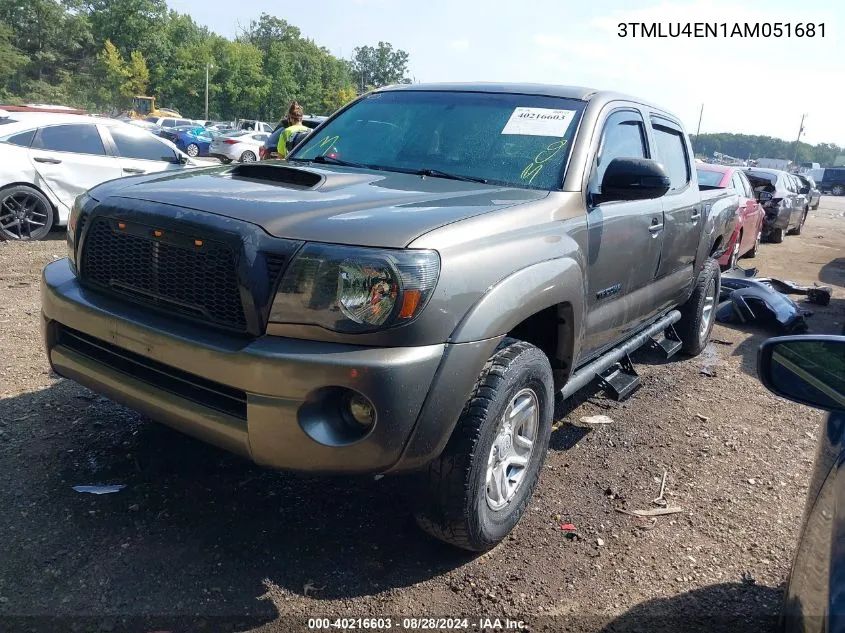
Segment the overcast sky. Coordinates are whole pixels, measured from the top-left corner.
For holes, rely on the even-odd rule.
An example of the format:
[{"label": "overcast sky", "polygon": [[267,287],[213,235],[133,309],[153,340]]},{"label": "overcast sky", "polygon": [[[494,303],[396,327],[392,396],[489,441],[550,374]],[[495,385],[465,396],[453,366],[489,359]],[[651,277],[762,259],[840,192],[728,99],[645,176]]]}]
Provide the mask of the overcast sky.
[{"label": "overcast sky", "polygon": [[[845,80],[843,76],[845,5],[831,0],[684,0],[664,2],[657,0],[609,0],[589,3],[582,0],[479,1],[457,0],[318,0],[312,3],[284,3],[264,0],[170,0],[168,4],[218,33],[231,37],[263,11],[285,19],[336,55],[349,58],[355,46],[386,41],[410,53],[410,74],[418,81],[522,81],[578,85],[627,92],[653,101],[680,116],[692,134],[697,128],[700,106],[705,104],[701,132],[727,132],[770,135],[794,141],[803,112],[808,114],[803,140],[810,143],[829,142],[845,145]],[[618,22],[670,23],[727,22],[729,31],[734,23],[807,23],[825,23],[825,37],[808,38],[721,38],[638,39],[618,37]]]}]

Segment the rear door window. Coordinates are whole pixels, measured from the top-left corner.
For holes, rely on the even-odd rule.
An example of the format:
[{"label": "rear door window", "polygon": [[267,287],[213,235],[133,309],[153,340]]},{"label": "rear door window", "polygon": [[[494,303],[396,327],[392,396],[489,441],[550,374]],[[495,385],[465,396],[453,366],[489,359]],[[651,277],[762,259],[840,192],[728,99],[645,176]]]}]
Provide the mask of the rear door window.
[{"label": "rear door window", "polygon": [[119,154],[122,158],[173,162],[176,158],[176,154],[171,148],[148,133],[142,130],[128,130],[120,126],[111,126],[109,130]]},{"label": "rear door window", "polygon": [[685,140],[682,133],[670,127],[662,125],[659,120],[652,120],[656,150],[656,159],[662,163],[671,181],[670,190],[676,191],[684,188],[690,180],[690,170]]},{"label": "rear door window", "polygon": [[105,151],[101,137],[96,125],[90,124],[68,124],[66,125],[58,125],[40,128],[32,145],[33,149],[94,155],[105,155]]},{"label": "rear door window", "polygon": [[743,187],[745,197],[750,198],[754,198],[754,194],[751,185],[746,176],[743,172],[736,172],[736,175],[739,179]]}]

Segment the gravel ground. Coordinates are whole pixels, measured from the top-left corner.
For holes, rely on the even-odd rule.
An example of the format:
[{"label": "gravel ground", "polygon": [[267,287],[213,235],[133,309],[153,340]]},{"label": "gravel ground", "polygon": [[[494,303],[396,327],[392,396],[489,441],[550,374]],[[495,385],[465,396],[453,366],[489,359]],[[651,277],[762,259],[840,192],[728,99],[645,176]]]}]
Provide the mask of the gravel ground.
[{"label": "gravel ground", "polygon": [[[40,343],[38,277],[43,265],[65,254],[61,233],[37,245],[0,243],[0,496],[0,629],[43,631],[286,631],[305,628],[307,617],[390,617],[393,629],[412,628],[402,618],[466,616],[469,630],[490,630],[483,618],[522,620],[531,630],[614,631],[772,631],[800,525],[820,419],[817,412],[769,395],[755,377],[755,348],[767,334],[763,329],[715,327],[714,341],[698,359],[665,362],[648,351],[636,355],[644,386],[621,405],[590,389],[562,409],[543,475],[527,514],[504,544],[483,556],[469,556],[426,538],[412,525],[404,479],[317,478],[267,471],[182,435],[51,374]],[[833,285],[836,297],[828,308],[812,307],[811,332],[841,332],[845,317],[845,198],[823,197],[821,209],[811,213],[803,234],[778,245],[765,245],[756,261],[762,274]],[[684,512],[648,522],[615,511],[651,507],[666,471],[666,499]],[[121,492],[100,496],[76,493],[72,485],[124,483]],[[611,425],[588,425],[580,419],[597,413],[612,417]],[[577,526],[575,538],[560,528],[565,522]]]}]

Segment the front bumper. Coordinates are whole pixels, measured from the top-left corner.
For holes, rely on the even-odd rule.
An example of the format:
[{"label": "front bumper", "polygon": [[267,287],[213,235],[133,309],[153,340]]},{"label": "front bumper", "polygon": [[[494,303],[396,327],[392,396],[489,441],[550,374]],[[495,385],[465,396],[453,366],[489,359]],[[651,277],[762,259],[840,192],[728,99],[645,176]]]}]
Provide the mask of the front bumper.
[{"label": "front bumper", "polygon": [[[465,344],[394,348],[367,347],[265,336],[253,339],[203,330],[192,325],[143,310],[81,287],[65,259],[51,263],[43,270],[41,290],[43,335],[51,366],[58,373],[175,428],[270,467],[316,472],[379,472],[417,468],[439,455],[482,366],[498,339]],[[368,397],[376,412],[376,421],[368,433],[352,440],[332,433],[336,409],[322,406],[327,393],[346,388]]]}]

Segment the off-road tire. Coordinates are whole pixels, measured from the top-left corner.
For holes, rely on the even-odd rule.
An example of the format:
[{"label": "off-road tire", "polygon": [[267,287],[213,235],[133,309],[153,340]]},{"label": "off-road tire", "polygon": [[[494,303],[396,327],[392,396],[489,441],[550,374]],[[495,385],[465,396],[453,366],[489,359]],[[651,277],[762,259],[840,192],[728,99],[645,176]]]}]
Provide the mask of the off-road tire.
[{"label": "off-road tire", "polygon": [[[534,345],[506,337],[497,348],[482,370],[445,449],[417,478],[415,518],[422,529],[436,538],[460,548],[472,551],[486,551],[498,544],[517,524],[530,500],[547,452],[554,411],[554,394],[552,370],[545,354]],[[486,500],[486,471],[500,418],[513,397],[523,388],[531,388],[537,397],[539,420],[534,447],[515,495],[503,509],[494,512]]]},{"label": "off-road tire", "polygon": [[[675,325],[675,329],[682,344],[682,351],[689,356],[697,356],[707,346],[715,319],[715,314],[719,299],[721,275],[718,263],[712,258],[706,261],[698,274],[694,284],[693,292],[687,302],[680,308],[681,318]],[[705,307],[711,280],[715,280],[715,293],[712,297],[713,301],[706,331],[702,334]]]},{"label": "off-road tire", "polygon": [[776,228],[771,230],[768,236],[768,241],[775,244],[782,243],[784,239],[784,229]]}]

